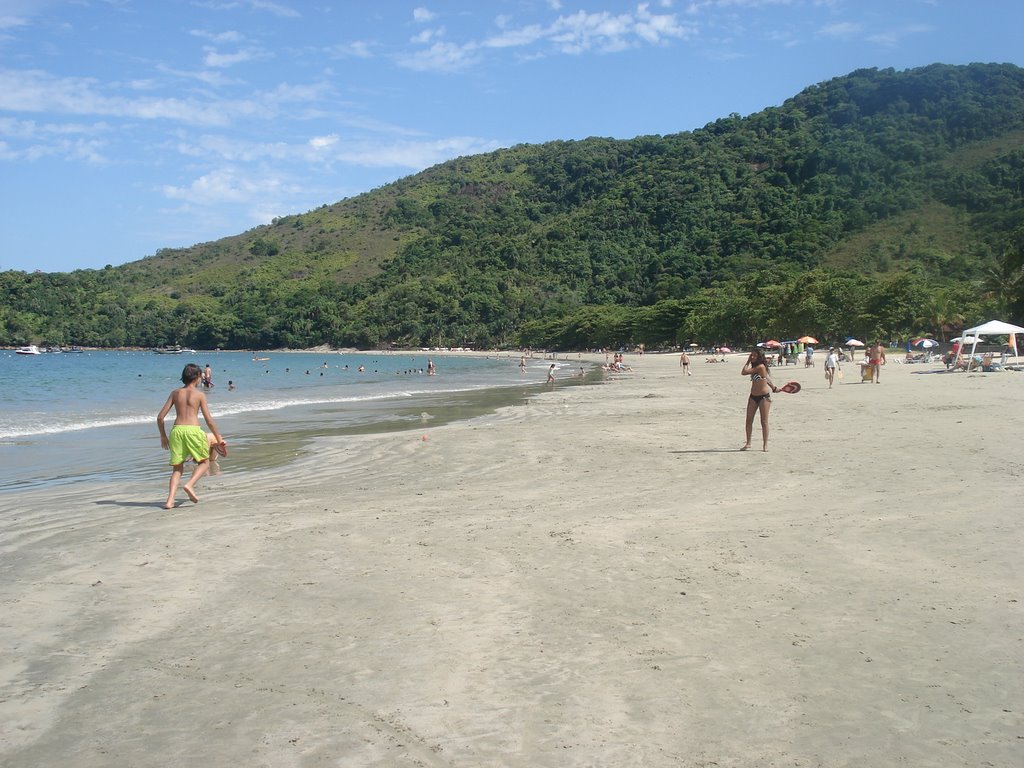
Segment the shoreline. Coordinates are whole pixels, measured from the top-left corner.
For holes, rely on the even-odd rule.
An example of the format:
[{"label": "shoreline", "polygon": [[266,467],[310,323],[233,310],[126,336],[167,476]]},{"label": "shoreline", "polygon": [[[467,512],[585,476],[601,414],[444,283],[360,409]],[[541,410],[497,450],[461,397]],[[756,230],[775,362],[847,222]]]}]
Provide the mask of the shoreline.
[{"label": "shoreline", "polygon": [[200,504],[159,512],[160,488],[149,483],[93,484],[0,497],[4,576],[0,643],[13,651],[0,671],[0,761],[14,765],[318,764],[467,766],[718,765],[1012,765],[1019,755],[1024,695],[1014,683],[1023,673],[1019,513],[1001,496],[974,492],[1020,481],[1024,466],[1001,452],[1019,438],[1023,417],[1004,406],[1020,396],[1016,373],[918,376],[914,366],[886,365],[880,386],[846,380],[828,392],[821,368],[780,370],[805,385],[801,394],[773,397],[769,453],[739,451],[747,383],[734,359],[720,365],[692,364],[694,376],[682,378],[675,354],[648,353],[600,386],[560,387],[483,416],[417,432],[319,438],[313,451],[286,467],[203,480]]},{"label": "shoreline", "polygon": [[[519,402],[543,387],[545,363],[531,362],[529,374],[521,376],[511,360],[462,355],[433,355],[442,375],[430,378],[424,374],[428,356],[364,354],[334,357],[316,354],[274,355],[275,363],[249,364],[247,352],[214,359],[220,382],[233,377],[238,388],[210,390],[211,411],[235,448],[228,466],[240,472],[286,462],[318,435],[382,432],[416,428],[421,416],[434,424],[471,417],[506,403]],[[0,495],[14,488],[39,487],[100,477],[116,482],[139,476],[159,476],[163,471],[152,425],[152,409],[177,383],[177,370],[186,361],[141,353],[96,352],[82,360],[42,360],[31,397],[37,399],[64,386],[70,394],[75,390],[67,377],[76,376],[83,382],[98,370],[115,371],[124,384],[116,401],[89,404],[68,396],[67,407],[51,407],[55,418],[46,420],[46,404],[25,403],[29,417],[23,421],[10,410],[0,429],[0,461],[9,469],[0,480]],[[35,360],[24,366],[19,361],[4,372],[12,387],[22,370],[36,370]],[[303,368],[311,369],[315,359],[320,375],[300,376]],[[590,383],[595,376],[573,378],[572,383]],[[288,378],[285,367],[290,365],[297,376]],[[478,363],[484,373],[478,378],[473,372]],[[558,363],[565,377],[569,363]],[[109,369],[104,361],[118,360]]]}]

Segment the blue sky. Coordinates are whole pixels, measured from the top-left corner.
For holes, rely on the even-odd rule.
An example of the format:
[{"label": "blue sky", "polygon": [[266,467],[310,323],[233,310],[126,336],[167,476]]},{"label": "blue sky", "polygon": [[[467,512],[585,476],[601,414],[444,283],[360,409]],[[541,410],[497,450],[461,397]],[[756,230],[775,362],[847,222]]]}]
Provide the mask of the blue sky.
[{"label": "blue sky", "polygon": [[62,271],[130,262],[162,249],[213,240],[373,189],[453,157],[520,144],[600,136],[621,138],[692,130],[731,113],[745,115],[780,103],[806,86],[864,67],[908,68],[934,63],[1007,62],[1024,65],[1024,3],[1020,0],[601,0],[374,0],[0,0],[0,269]]}]

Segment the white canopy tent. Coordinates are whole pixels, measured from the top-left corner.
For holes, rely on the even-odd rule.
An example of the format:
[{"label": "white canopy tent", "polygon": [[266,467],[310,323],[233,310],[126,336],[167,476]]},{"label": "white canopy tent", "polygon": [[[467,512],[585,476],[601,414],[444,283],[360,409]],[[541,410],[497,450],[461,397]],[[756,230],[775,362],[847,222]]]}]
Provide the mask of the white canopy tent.
[{"label": "white canopy tent", "polygon": [[[973,342],[969,360],[973,360],[979,337],[986,336],[1020,334],[1024,334],[1024,327],[1017,326],[997,320],[993,320],[972,328],[966,329],[961,333],[961,338],[969,336],[973,337]],[[963,344],[958,348],[957,357],[955,363],[958,363],[962,355],[963,349]],[[1014,359],[1019,359],[1016,355]]]}]

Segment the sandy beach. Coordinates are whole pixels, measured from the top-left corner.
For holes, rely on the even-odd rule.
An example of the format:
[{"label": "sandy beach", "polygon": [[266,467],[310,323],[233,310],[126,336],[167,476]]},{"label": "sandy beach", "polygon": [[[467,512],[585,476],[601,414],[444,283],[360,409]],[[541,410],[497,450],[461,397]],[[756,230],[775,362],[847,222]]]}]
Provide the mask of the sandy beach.
[{"label": "sandy beach", "polygon": [[200,504],[161,511],[166,484],[84,485],[0,495],[0,765],[7,767],[212,766],[739,766],[1019,766],[1024,755],[1024,578],[1020,495],[1023,373],[922,374],[923,366],[887,364],[880,385],[860,383],[853,367],[830,392],[820,367],[779,369],[776,383],[796,379],[804,391],[773,396],[769,452],[739,452],[749,382],[739,375],[742,355],[712,366],[695,354],[692,377],[682,377],[676,355],[626,356],[634,370],[592,387],[555,387],[528,402],[472,421],[383,435],[322,439],[311,455],[271,472],[224,474],[202,481]]}]

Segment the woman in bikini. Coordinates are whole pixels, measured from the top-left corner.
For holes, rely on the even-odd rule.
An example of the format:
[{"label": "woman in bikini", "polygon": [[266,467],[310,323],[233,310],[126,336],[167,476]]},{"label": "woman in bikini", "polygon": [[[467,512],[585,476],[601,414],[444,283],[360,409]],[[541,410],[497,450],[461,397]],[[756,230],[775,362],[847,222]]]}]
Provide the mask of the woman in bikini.
[{"label": "woman in bikini", "polygon": [[767,451],[768,433],[769,435],[768,419],[771,403],[770,395],[779,389],[770,381],[766,359],[762,349],[756,348],[749,356],[742,370],[742,375],[751,377],[751,388],[746,407],[746,443],[740,450],[748,450],[751,446],[752,429],[755,412],[760,412],[763,443],[763,451]]}]

